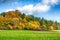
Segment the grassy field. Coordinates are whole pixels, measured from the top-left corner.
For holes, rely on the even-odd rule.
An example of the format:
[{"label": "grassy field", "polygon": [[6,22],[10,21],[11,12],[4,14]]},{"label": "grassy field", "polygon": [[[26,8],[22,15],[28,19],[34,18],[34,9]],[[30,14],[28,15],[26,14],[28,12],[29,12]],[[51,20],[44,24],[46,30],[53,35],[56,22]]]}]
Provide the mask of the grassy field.
[{"label": "grassy field", "polygon": [[0,30],[0,40],[60,40],[60,31],[33,31],[27,30],[29,31],[25,30]]}]

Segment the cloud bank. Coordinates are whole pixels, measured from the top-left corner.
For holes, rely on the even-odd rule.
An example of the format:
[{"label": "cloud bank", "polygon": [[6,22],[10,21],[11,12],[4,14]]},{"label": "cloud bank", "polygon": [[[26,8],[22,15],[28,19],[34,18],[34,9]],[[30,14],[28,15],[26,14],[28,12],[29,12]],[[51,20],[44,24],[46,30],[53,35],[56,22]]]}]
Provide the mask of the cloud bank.
[{"label": "cloud bank", "polygon": [[[52,6],[58,5],[58,4],[60,0],[42,0],[41,2],[36,4],[37,5],[32,4],[21,6],[23,7],[18,6],[16,9],[20,10],[22,13],[26,13],[26,15],[33,14],[33,13],[37,13],[46,12],[50,10]],[[9,8],[8,10],[10,10]]]},{"label": "cloud bank", "polygon": [[39,3],[34,6],[33,4],[26,5],[22,7],[17,7],[17,9],[24,13],[28,14],[26,15],[36,13],[45,12],[49,10],[50,8],[50,6],[48,5],[43,5]]}]

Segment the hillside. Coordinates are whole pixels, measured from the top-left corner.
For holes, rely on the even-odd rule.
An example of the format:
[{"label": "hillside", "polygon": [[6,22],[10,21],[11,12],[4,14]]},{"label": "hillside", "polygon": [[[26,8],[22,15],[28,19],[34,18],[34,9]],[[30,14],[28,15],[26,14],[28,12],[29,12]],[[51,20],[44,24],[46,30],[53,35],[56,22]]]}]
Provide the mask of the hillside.
[{"label": "hillside", "polygon": [[16,10],[14,11],[2,12],[0,15],[0,30],[23,30],[21,29],[28,30],[60,30],[60,23],[59,23],[56,21],[47,20],[43,18],[34,17],[33,15],[25,15],[25,13],[22,13],[18,10]]}]

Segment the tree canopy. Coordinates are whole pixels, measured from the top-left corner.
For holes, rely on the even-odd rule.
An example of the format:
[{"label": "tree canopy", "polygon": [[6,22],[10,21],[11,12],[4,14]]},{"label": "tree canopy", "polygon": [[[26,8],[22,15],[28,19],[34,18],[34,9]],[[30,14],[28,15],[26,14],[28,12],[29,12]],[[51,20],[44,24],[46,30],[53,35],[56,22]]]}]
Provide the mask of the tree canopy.
[{"label": "tree canopy", "polygon": [[11,30],[17,30],[15,29],[19,30],[23,29],[30,30],[60,30],[60,23],[56,21],[48,20],[47,20],[42,17],[43,18],[32,16],[34,15],[25,15],[25,13],[22,13],[18,10],[14,10],[16,11],[12,11],[4,12],[0,13],[0,29],[4,30],[8,30],[6,29]]}]

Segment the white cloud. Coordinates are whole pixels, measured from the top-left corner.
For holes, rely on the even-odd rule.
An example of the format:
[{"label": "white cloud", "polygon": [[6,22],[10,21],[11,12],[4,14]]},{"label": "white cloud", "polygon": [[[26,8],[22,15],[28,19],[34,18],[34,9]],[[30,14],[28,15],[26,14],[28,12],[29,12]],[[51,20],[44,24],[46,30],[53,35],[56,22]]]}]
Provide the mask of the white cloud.
[{"label": "white cloud", "polygon": [[44,4],[53,5],[57,5],[60,0],[42,0],[43,5]]},{"label": "white cloud", "polygon": [[14,9],[8,9],[4,12],[13,11],[14,11]]},{"label": "white cloud", "polygon": [[49,10],[50,8],[51,7],[47,5],[43,5],[39,3],[34,6],[33,4],[26,5],[22,7],[18,7],[17,9],[24,13],[28,14],[26,15],[36,13],[45,12]]},{"label": "white cloud", "polygon": [[34,10],[38,12],[45,12],[49,10],[50,8],[50,6],[48,5],[46,5],[38,3],[38,4],[34,6]]},{"label": "white cloud", "polygon": [[17,7],[17,9],[24,13],[28,14],[26,15],[30,14],[43,12],[46,12],[50,10],[52,6],[58,4],[59,0],[42,0],[42,2],[40,3],[38,3],[34,6],[33,4],[25,5],[22,7]]},{"label": "white cloud", "polygon": [[[50,10],[52,6],[58,4],[58,3],[60,0],[42,0],[42,2],[41,3],[37,3],[36,5],[33,4],[25,5],[21,7],[20,7],[15,8],[19,10],[23,13],[26,13],[26,15],[33,14],[33,13],[37,13],[46,12]],[[6,11],[10,11],[14,9],[9,9]],[[14,3],[17,4],[17,2]]]},{"label": "white cloud", "polygon": [[51,4],[57,4],[59,1],[60,0],[51,0]]},{"label": "white cloud", "polygon": [[26,5],[22,7],[18,7],[17,9],[24,13],[28,14],[32,14],[33,10],[33,5]]}]

